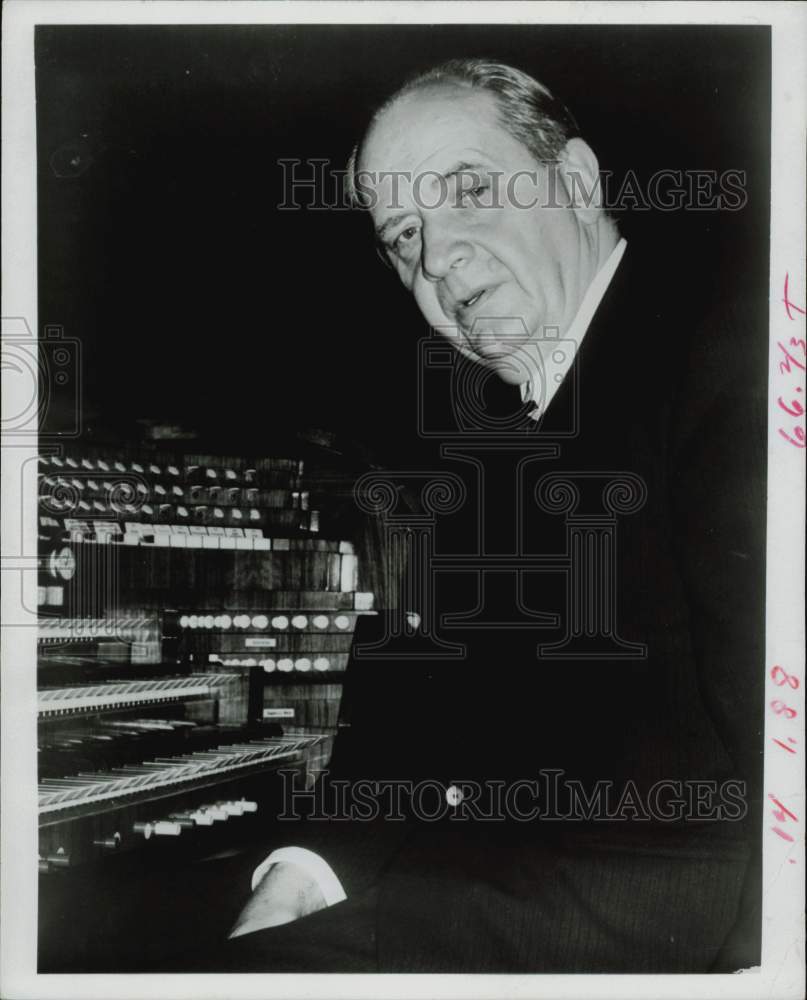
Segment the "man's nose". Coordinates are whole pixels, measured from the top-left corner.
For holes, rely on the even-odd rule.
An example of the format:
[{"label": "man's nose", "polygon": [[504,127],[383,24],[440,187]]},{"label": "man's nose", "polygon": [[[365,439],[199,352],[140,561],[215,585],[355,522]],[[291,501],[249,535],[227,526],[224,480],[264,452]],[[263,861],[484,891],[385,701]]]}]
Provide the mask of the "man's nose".
[{"label": "man's nose", "polygon": [[473,250],[470,244],[450,232],[444,231],[438,231],[433,228],[424,227],[421,263],[424,276],[428,281],[436,282],[442,279],[453,270],[461,269],[469,262],[473,254]]}]

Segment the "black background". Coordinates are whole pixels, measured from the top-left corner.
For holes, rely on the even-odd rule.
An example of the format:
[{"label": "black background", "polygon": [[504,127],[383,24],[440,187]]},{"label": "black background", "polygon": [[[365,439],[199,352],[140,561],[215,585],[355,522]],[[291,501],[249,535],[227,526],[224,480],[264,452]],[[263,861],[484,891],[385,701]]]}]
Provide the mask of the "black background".
[{"label": "black background", "polygon": [[[645,180],[658,168],[746,170],[749,202],[741,212],[626,213],[619,224],[642,253],[683,261],[700,283],[766,289],[769,217],[770,40],[769,28],[600,26],[194,26],[38,27],[36,35],[38,150],[39,322],[61,325],[83,348],[83,406],[87,438],[128,432],[136,418],[180,423],[234,451],[272,453],[298,429],[314,425],[366,443],[381,460],[392,460],[395,441],[413,429],[418,340],[428,332],[415,306],[375,254],[364,214],[345,211],[277,211],[284,194],[279,158],[325,158],[340,170],[375,105],[413,71],[456,56],[485,56],[511,63],[535,75],[571,108],[603,168],[620,176],[629,168]],[[54,404],[47,417],[54,430],[63,416]]]}]

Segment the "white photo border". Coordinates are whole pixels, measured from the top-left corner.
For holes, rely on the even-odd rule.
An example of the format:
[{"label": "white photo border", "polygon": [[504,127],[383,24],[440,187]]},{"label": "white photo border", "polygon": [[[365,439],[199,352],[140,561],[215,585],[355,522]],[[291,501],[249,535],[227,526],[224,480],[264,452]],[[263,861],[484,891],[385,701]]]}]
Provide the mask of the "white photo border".
[{"label": "white photo border", "polygon": [[[3,425],[30,409],[28,433],[2,435],[2,909],[0,994],[8,998],[120,998],[323,997],[581,997],[794,998],[804,996],[804,778],[804,601],[805,449],[787,438],[803,419],[782,410],[791,398],[780,371],[781,342],[805,337],[805,129],[807,125],[807,6],[799,3],[677,3],[315,2],[174,2],[170,0],[10,0],[4,5],[2,202],[3,216]],[[36,159],[34,28],[37,24],[324,24],[333,23],[468,23],[770,25],[772,30],[772,89],[769,436],[768,443],[769,485],[767,550],[765,829],[762,966],[733,975],[622,976],[618,975],[465,976],[327,975],[37,975],[36,970],[36,703],[35,618],[23,609],[36,606],[36,574],[25,571],[36,558],[35,483],[24,481],[23,469],[36,455],[36,406],[31,397],[31,373],[13,362],[11,348],[37,332]],[[798,753],[779,750],[781,720],[769,707],[780,692],[771,675],[776,664],[801,681],[798,690],[788,690],[789,702],[798,712]]]}]

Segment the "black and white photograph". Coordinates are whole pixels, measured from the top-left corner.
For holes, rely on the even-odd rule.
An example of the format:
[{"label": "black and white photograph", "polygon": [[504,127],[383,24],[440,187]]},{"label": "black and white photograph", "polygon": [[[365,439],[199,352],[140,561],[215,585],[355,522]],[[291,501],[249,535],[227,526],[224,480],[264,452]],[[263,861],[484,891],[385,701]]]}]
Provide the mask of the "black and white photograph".
[{"label": "black and white photograph", "polygon": [[804,989],[804,714],[805,7],[797,3],[761,4],[383,4],[7,3],[3,49],[3,997],[531,996],[801,997]]}]

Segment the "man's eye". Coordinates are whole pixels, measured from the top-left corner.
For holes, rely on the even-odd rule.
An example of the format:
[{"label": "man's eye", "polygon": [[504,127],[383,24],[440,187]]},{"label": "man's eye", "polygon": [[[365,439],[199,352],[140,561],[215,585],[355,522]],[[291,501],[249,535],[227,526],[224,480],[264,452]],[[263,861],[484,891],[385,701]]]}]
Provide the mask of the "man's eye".
[{"label": "man's eye", "polygon": [[488,183],[481,183],[468,190],[462,191],[462,198],[463,204],[475,204],[489,188]]},{"label": "man's eye", "polygon": [[415,225],[404,228],[392,242],[391,248],[394,252],[405,253],[415,242],[419,235],[420,227]]},{"label": "man's eye", "polygon": [[403,243],[411,242],[417,235],[419,230],[417,226],[409,226],[400,233],[396,239],[395,244],[399,245]]}]

